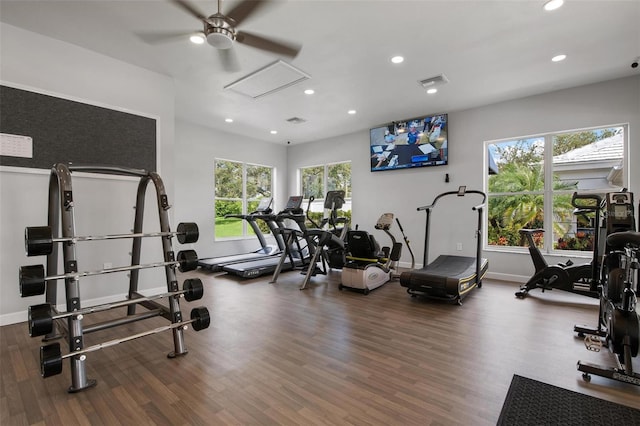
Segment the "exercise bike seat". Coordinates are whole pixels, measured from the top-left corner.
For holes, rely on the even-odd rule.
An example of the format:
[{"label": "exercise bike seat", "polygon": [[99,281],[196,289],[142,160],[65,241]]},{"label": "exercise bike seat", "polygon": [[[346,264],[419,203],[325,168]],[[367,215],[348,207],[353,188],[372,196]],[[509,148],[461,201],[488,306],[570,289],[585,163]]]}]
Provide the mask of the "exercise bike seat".
[{"label": "exercise bike seat", "polygon": [[609,235],[606,240],[607,246],[615,250],[624,248],[625,246],[630,245],[637,247],[640,247],[640,232],[630,231],[624,231],[622,232],[617,232]]}]

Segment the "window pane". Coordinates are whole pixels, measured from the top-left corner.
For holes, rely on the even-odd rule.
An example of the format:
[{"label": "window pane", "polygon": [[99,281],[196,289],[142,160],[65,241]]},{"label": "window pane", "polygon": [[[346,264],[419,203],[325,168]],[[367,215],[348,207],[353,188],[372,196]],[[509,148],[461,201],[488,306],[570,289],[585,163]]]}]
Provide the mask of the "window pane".
[{"label": "window pane", "polygon": [[303,198],[308,200],[312,195],[317,199],[324,199],[323,186],[324,166],[317,166],[315,167],[303,168],[301,171]]},{"label": "window pane", "polygon": [[513,246],[526,246],[526,243],[519,233],[519,229],[524,228],[534,229],[543,228],[544,223],[543,218],[543,194],[525,194],[519,195],[493,196],[489,197],[488,210],[488,245]]},{"label": "window pane", "polygon": [[351,198],[351,163],[340,163],[338,164],[332,164],[327,166],[327,172],[328,176],[327,183],[327,191],[338,190],[345,190],[345,198]]},{"label": "window pane", "polygon": [[528,139],[502,142],[489,145],[489,152],[498,167],[498,173],[489,176],[489,192],[497,193],[531,191],[542,191],[544,187],[544,138],[532,138]]},{"label": "window pane", "polygon": [[216,160],[215,165],[215,198],[242,198],[243,191],[242,186],[242,163],[220,160]]},{"label": "window pane", "polygon": [[242,214],[242,200],[218,200],[215,201],[215,238],[221,238],[238,237],[243,235],[243,228],[242,219],[237,219],[233,218],[227,219],[224,215],[231,214]]},{"label": "window pane", "polygon": [[623,185],[624,128],[620,127],[613,127],[577,132],[558,134],[553,137],[553,155],[554,189],[566,189],[571,188],[579,191],[602,190],[619,190]]},{"label": "window pane", "polygon": [[[272,168],[268,167],[252,165],[247,165],[247,200],[258,200],[262,198],[271,196],[272,176]],[[252,211],[256,209],[248,208],[248,211]]]}]

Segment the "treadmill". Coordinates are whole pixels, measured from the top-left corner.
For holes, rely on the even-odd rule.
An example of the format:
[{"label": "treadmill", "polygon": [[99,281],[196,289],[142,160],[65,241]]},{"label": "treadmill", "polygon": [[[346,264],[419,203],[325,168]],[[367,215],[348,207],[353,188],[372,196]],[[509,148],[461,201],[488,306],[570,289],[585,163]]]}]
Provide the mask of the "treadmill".
[{"label": "treadmill", "polygon": [[[284,210],[275,215],[275,221],[280,227],[273,231],[275,236],[282,238],[283,243],[283,247],[289,246],[289,250],[285,250],[281,253],[288,253],[288,255],[281,265],[281,270],[289,270],[305,265],[309,256],[306,238],[304,247],[300,244],[300,240],[304,238],[304,234],[306,230],[305,223],[305,216],[301,207],[303,196],[291,196],[288,200],[287,204]],[[277,254],[269,257],[264,257],[260,259],[240,262],[224,265],[221,269],[228,273],[244,278],[254,278],[263,275],[273,273],[277,268],[281,258],[281,254]],[[284,219],[289,219],[295,221],[299,229],[289,228],[284,225]]]},{"label": "treadmill", "polygon": [[[212,272],[217,272],[222,271],[224,266],[229,264],[260,259],[278,254],[284,249],[283,238],[273,231],[279,227],[275,221],[271,211],[272,197],[262,198],[255,211],[247,215],[237,214],[228,214],[224,218],[237,218],[246,220],[251,227],[259,241],[261,248],[255,251],[247,253],[200,259],[197,265]],[[257,220],[263,220],[275,236],[278,247],[267,244],[264,235],[258,225]]]},{"label": "treadmill", "polygon": [[[400,273],[400,283],[412,297],[417,296],[423,296],[457,302],[460,306],[464,297],[468,295],[471,290],[482,287],[482,280],[488,269],[488,260],[482,257],[482,213],[486,200],[486,196],[483,192],[474,190],[466,190],[466,186],[460,186],[458,190],[443,193],[437,196],[431,205],[417,208],[426,211],[426,224],[424,257],[423,268]],[[441,255],[432,263],[428,265],[428,251],[430,220],[430,214],[437,201],[444,196],[455,195],[462,197],[469,194],[478,194],[482,196],[482,203],[471,208],[478,213],[476,236],[476,257],[445,255]]]}]

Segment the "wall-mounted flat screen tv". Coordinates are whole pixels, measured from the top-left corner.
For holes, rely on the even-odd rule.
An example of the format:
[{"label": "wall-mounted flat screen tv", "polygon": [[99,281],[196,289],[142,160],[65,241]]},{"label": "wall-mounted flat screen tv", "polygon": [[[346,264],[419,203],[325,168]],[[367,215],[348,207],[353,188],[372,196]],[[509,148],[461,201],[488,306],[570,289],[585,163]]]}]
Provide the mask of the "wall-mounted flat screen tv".
[{"label": "wall-mounted flat screen tv", "polygon": [[370,143],[371,171],[393,170],[411,168],[448,165],[448,113],[420,117],[408,120],[394,122],[370,129]]}]

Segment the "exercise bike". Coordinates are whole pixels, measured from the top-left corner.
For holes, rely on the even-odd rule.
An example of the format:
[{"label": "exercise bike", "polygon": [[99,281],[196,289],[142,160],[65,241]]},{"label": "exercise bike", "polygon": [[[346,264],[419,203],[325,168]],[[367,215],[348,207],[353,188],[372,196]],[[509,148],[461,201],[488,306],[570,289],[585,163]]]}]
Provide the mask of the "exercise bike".
[{"label": "exercise bike", "polygon": [[[529,252],[535,268],[535,273],[514,295],[519,298],[524,298],[532,289],[539,288],[543,291],[556,288],[561,290],[594,298],[600,297],[596,277],[598,273],[598,260],[600,228],[600,218],[602,206],[602,197],[596,194],[580,194],[574,193],[571,200],[572,206],[577,209],[575,214],[594,214],[594,230],[593,255],[590,263],[580,264],[574,264],[570,259],[565,262],[550,266],[534,242],[534,235],[545,231],[541,229],[520,229],[519,233],[527,240]],[[592,201],[592,203],[583,202],[577,200]]]},{"label": "exercise bike", "polygon": [[640,374],[633,372],[632,359],[638,356],[640,337],[640,316],[636,310],[640,261],[640,232],[636,232],[633,211],[633,195],[628,192],[607,194],[607,229],[613,231],[606,239],[606,247],[600,275],[600,304],[597,328],[593,328],[575,325],[574,330],[580,337],[584,337],[586,349],[599,352],[603,345],[616,355],[617,368],[608,368],[589,363],[578,361],[578,370],[583,372],[582,376],[585,381],[589,381],[592,374],[640,386]]}]

